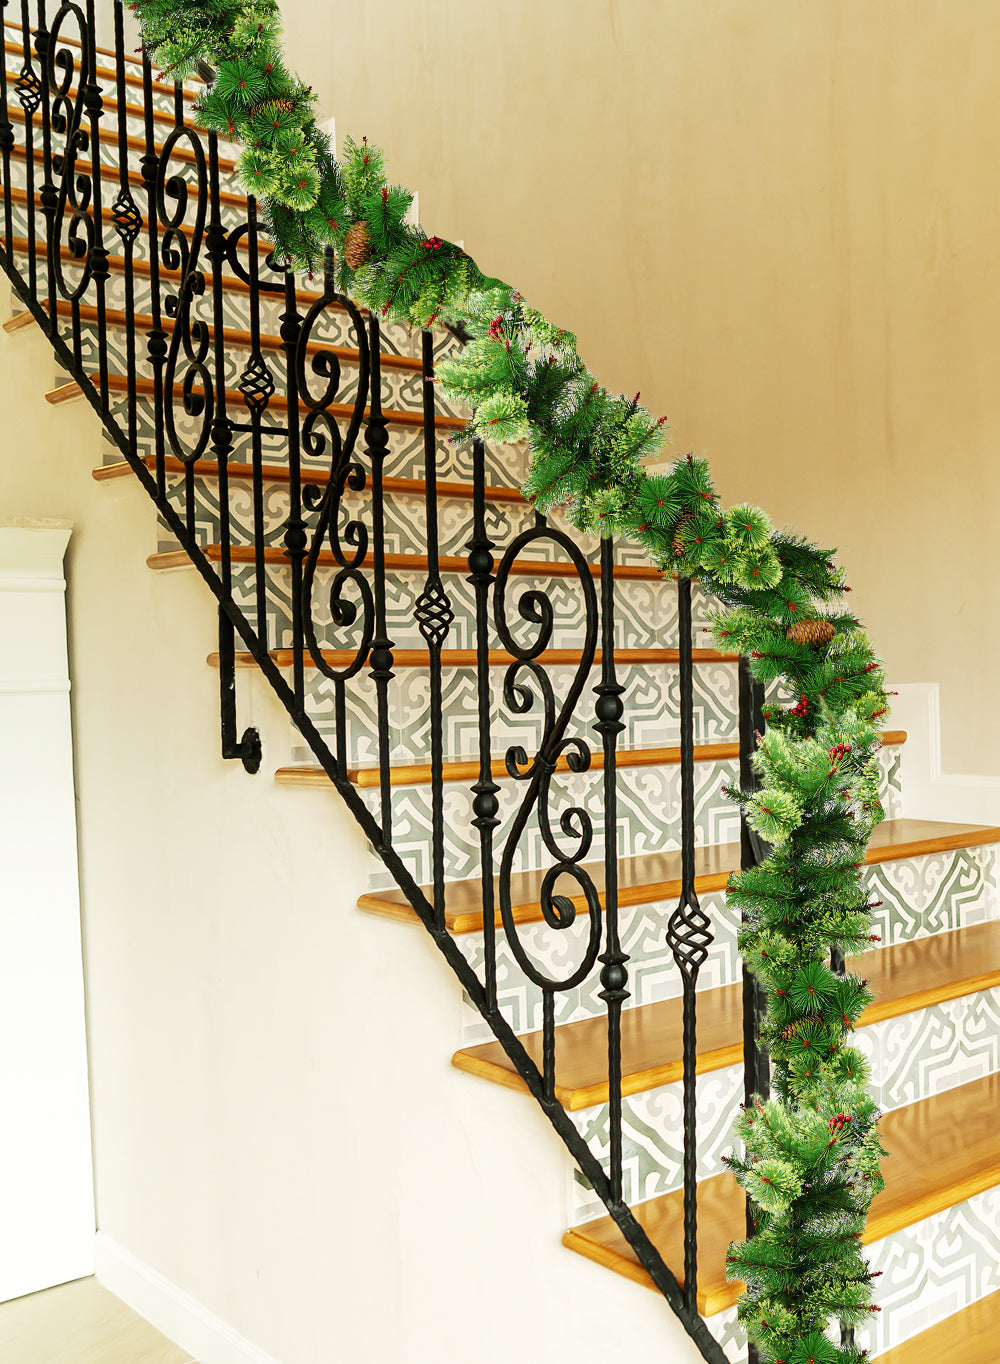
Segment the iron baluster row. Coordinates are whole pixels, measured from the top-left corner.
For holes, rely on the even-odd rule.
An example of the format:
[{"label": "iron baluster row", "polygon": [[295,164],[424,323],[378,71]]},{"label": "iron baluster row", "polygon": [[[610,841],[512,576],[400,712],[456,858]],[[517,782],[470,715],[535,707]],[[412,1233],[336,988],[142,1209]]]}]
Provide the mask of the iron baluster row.
[{"label": "iron baluster row", "polygon": [[[25,142],[26,224],[28,286],[32,299],[38,299],[38,278],[36,242],[35,171],[35,152],[34,119],[42,100],[41,82],[33,67],[30,23],[29,0],[21,0],[23,65],[18,77],[18,97],[24,116]],[[5,126],[3,132],[5,203],[5,242],[8,252],[12,251],[12,214],[13,202],[10,152],[15,144],[13,129],[8,116],[6,82],[6,62],[4,62],[3,78]],[[3,0],[4,8],[9,0]]]},{"label": "iron baluster row", "polygon": [[[598,600],[593,573],[574,542],[540,516],[500,557],[487,514],[487,450],[473,445],[468,578],[476,603],[478,778],[472,789],[483,889],[484,977],[478,980],[445,927],[443,650],[455,619],[440,560],[432,336],[422,337],[423,431],[427,561],[415,618],[428,652],[433,891],[422,893],[393,844],[390,687],[394,676],[386,560],[385,464],[388,444],[378,357],[383,345],[376,317],[364,318],[358,347],[359,390],[347,438],[335,431],[338,362],[311,331],[325,309],[349,309],[334,293],[332,259],[325,262],[323,297],[303,320],[293,276],[268,284],[253,206],[227,231],[217,138],[186,127],[179,85],[167,114],[157,118],[149,58],[142,63],[143,139],[140,195],[129,173],[122,9],[115,7],[117,129],[107,130],[112,92],[100,90],[93,39],[93,0],[86,0],[86,26],[73,107],[85,117],[89,146],[74,150],[72,109],[62,132],[52,127],[51,48],[61,46],[58,15],[50,35],[40,0],[35,59],[23,0],[25,75],[16,96],[36,99],[31,77],[38,69],[37,104],[24,117],[29,236],[38,202],[47,220],[37,259],[30,241],[24,273],[36,318],[43,305],[56,352],[104,420],[111,438],[218,600],[222,750],[252,768],[260,754],[236,728],[237,647],[254,658],[476,1005],[656,1284],[679,1313],[706,1360],[722,1364],[722,1353],[697,1315],[694,1272],[683,1290],[623,1201],[621,1012],[630,1001],[628,967],[618,919],[617,763],[624,711],[614,649],[614,546],[602,543]],[[500,786],[494,776],[491,609],[500,618],[515,559],[539,539],[556,544],[573,560],[586,623],[580,665],[565,697],[556,696],[544,655],[552,641],[554,606],[565,595],[566,575],[551,594],[534,585],[516,603],[521,622],[540,627],[532,645],[520,646],[501,630],[500,644],[515,658],[503,683],[514,715],[526,715],[531,691],[544,712],[537,754],[508,750],[507,772],[525,794],[500,854]],[[595,975],[606,1013],[611,1158],[602,1165],[556,1097],[556,1025],[565,996]],[[670,942],[685,975],[685,1195],[693,1178],[694,991],[700,946],[694,879],[690,584],[682,584],[682,803],[685,875]],[[550,930],[584,929],[567,937],[574,959],[557,980],[519,954],[509,878],[530,817],[551,854],[540,897]],[[348,781],[347,688],[364,667],[374,685],[380,808],[369,808]],[[544,1043],[539,1065],[529,1057],[498,1005],[498,919],[515,960],[540,992]],[[600,737],[604,807],[603,851],[592,850],[593,828],[584,809],[557,809],[554,773],[588,771],[592,751],[566,727],[589,717],[583,689],[595,696],[593,728]],[[236,546],[241,537],[232,464],[244,442],[250,450],[248,553],[255,579],[248,609],[235,596]],[[288,576],[292,667],[286,679],[267,650],[287,642],[272,636],[266,577],[279,544],[285,553],[276,571]],[[288,426],[269,423],[277,407],[262,334],[261,298],[283,298],[280,331]],[[280,528],[268,523],[266,444],[274,439],[287,451],[288,514]],[[38,262],[53,261],[60,248],[61,200],[72,235],[91,242],[83,267],[75,261],[68,305],[58,261],[43,288]],[[335,735],[322,735],[306,710],[306,667],[333,680]],[[202,475],[207,464],[218,492],[218,561],[211,564],[196,542],[205,529],[197,507],[214,512]],[[84,371],[78,320],[83,303],[103,342],[96,386]],[[242,304],[250,309],[247,340],[226,328],[227,265],[244,287]],[[123,335],[123,401],[110,413],[115,374],[106,335],[109,320]],[[199,231],[181,212],[191,194],[207,202],[206,265],[198,265]],[[319,625],[317,571],[333,561],[332,624]],[[236,382],[247,411],[226,391],[236,348],[266,375],[252,384],[246,369]],[[355,648],[349,667],[322,666],[342,628]],[[149,385],[151,476],[138,453],[147,425],[136,414]],[[368,531],[356,519],[343,526],[347,493],[362,494]],[[171,149],[182,135],[193,147],[184,172],[170,172]],[[137,303],[148,314],[147,364],[138,359]],[[182,487],[166,495],[171,452],[184,464]],[[118,167],[99,166],[101,131],[118,152]],[[10,194],[5,204],[5,265],[13,272]],[[307,378],[318,373],[330,380],[320,399],[310,395]],[[120,253],[109,259],[104,238],[109,223],[122,243]],[[0,152],[9,189],[11,159],[0,121]],[[363,469],[352,453],[360,424],[365,424]],[[594,884],[588,855],[603,861],[603,891]],[[89,190],[72,185],[75,157]],[[157,148],[157,130],[165,116],[168,146]],[[108,318],[111,304],[122,298],[125,316]],[[601,649],[600,678],[593,678],[598,638]],[[73,336],[61,341],[56,312]],[[4,113],[13,91],[3,82]]]},{"label": "iron baluster row", "polygon": [[13,255],[13,200],[11,192],[11,154],[16,144],[13,125],[10,119],[6,62],[6,7],[10,0],[0,0],[0,17],[4,25],[4,60],[0,69],[0,99],[2,99],[2,116],[0,116],[0,156],[3,164],[4,202],[4,246],[6,253]]}]

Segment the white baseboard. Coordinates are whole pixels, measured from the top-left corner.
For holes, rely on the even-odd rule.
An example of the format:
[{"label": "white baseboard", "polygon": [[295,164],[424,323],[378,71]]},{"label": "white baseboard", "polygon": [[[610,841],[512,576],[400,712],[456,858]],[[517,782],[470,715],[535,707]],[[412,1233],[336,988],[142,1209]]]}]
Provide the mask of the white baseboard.
[{"label": "white baseboard", "polygon": [[281,1364],[278,1360],[257,1347],[195,1299],[102,1232],[98,1232],[95,1241],[95,1270],[98,1281],[169,1339],[188,1352],[201,1364]]},{"label": "white baseboard", "polygon": [[898,694],[892,698],[889,726],[906,730],[908,738],[901,751],[903,813],[905,817],[1000,825],[1000,777],[969,774],[952,774],[942,772],[939,686],[934,683],[911,683],[894,687]]}]

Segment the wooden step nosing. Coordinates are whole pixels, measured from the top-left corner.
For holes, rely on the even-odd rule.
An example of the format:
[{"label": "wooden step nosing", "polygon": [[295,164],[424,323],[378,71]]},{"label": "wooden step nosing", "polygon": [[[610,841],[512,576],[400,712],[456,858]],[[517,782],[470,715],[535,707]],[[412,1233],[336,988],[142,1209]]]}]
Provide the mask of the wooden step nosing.
[{"label": "wooden step nosing", "polygon": [[[382,415],[390,426],[400,426],[411,429],[424,428],[424,417],[422,412],[399,409],[383,409]],[[53,406],[83,397],[83,387],[75,380],[71,380],[45,393],[45,400]],[[240,420],[251,421],[251,415],[238,389],[226,389],[225,399],[230,415],[239,414]],[[434,419],[435,428],[439,430],[463,430],[467,425],[466,419],[436,412]],[[286,412],[289,404],[286,394],[274,393],[261,413],[262,418],[273,412]],[[134,381],[136,396],[146,398],[155,396],[155,380],[146,376],[136,376]],[[353,415],[353,404],[342,402],[331,402],[323,411],[334,417],[346,420]],[[109,373],[107,377],[109,392],[119,394],[129,392],[128,375]],[[172,397],[175,403],[184,395],[182,385],[174,383]],[[101,382],[99,374],[91,374],[88,379],[97,388]],[[366,406],[364,414],[366,420],[371,414]],[[307,414],[308,410],[302,405],[302,414]]]},{"label": "wooden step nosing", "polygon": [[[858,1019],[857,1028],[868,1027],[948,1001],[1000,987],[1000,966],[1000,962],[994,967],[977,972],[961,972],[947,979],[896,995],[876,999]],[[518,1074],[503,1063],[478,1053],[480,1044],[458,1050],[451,1060],[457,1069],[527,1095],[528,1087]],[[629,1096],[680,1081],[683,1076],[683,1058],[675,1057],[657,1064],[629,1070],[627,1055],[623,1055],[622,1095]],[[558,1096],[568,1110],[575,1111],[609,1102],[609,1086],[606,1080],[576,1085],[559,1080],[558,1049],[556,1085]],[[743,1058],[743,1043],[741,1034],[728,1043],[697,1053],[696,1073],[700,1075],[740,1064]],[[721,991],[738,991],[738,984],[711,988],[698,995],[699,1007],[711,1006],[711,997]],[[557,1025],[557,1034],[575,1029],[593,1021],[589,1019]],[[519,1035],[523,1042],[540,1038],[537,1029]],[[666,1006],[676,1005],[676,997],[659,1002]],[[896,951],[907,944],[897,944],[881,951]],[[658,1005],[654,1004],[639,1007],[654,1011]],[[849,964],[856,970],[859,963],[855,960]],[[967,930],[949,930],[959,934]]]}]

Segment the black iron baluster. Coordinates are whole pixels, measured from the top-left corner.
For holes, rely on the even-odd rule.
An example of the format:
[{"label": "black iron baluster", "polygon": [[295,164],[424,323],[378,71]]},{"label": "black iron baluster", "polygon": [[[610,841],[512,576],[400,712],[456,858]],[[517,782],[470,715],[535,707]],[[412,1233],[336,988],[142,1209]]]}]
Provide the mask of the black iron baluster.
[{"label": "black iron baluster", "polygon": [[422,337],[424,464],[427,556],[427,576],[423,590],[415,604],[415,619],[429,650],[431,748],[432,858],[433,897],[437,926],[443,929],[445,920],[444,889],[443,744],[441,650],[455,616],[439,573],[436,461],[437,452],[434,385],[433,334],[424,330]]},{"label": "black iron baluster", "polygon": [[260,769],[262,758],[262,744],[259,730],[251,727],[245,730],[241,739],[237,739],[238,731],[236,701],[235,634],[233,622],[226,611],[224,603],[219,603],[219,660],[222,758],[240,760],[248,774],[256,774]]},{"label": "black iron baluster", "polygon": [[[55,255],[57,248],[55,225],[58,197],[53,177],[51,101],[48,72],[48,56],[50,37],[47,26],[45,0],[38,0],[38,27],[35,32],[35,49],[40,69],[40,82],[43,167],[42,185],[39,194],[39,200],[46,223],[46,242],[45,246],[48,302],[52,335],[57,332],[58,294]],[[34,252],[37,244],[29,242],[29,251]]]},{"label": "black iron baluster", "polygon": [[[766,1008],[764,993],[756,978],[743,962],[742,974],[744,1081],[744,1104],[750,1106],[757,1096],[767,1099],[770,1088],[769,1056],[760,1041],[760,1027]],[[750,791],[759,783],[751,761],[764,723],[762,713],[765,689],[753,678],[747,657],[741,656],[738,667],[739,741],[739,779],[741,790]],[[767,845],[751,829],[743,813],[740,824],[741,868],[746,869],[757,865],[767,854]],[[746,1230],[748,1238],[756,1232],[756,1226],[749,1197],[746,1204]],[[757,1364],[759,1352],[752,1342],[748,1348],[748,1364]]]},{"label": "black iron baluster", "polygon": [[[11,182],[11,154],[15,145],[14,129],[9,116],[6,59],[6,7],[10,0],[0,0],[0,17],[4,25],[4,60],[0,69],[0,99],[2,99],[2,116],[0,116],[0,157],[2,155],[4,196],[4,247],[9,259],[13,261],[13,200]],[[29,242],[29,257],[32,257],[32,244]]]},{"label": "black iron baluster", "polygon": [[621,948],[618,920],[617,776],[616,759],[618,736],[624,731],[622,698],[625,688],[617,682],[614,651],[614,564],[613,541],[610,537],[601,540],[601,639],[602,657],[601,680],[596,688],[596,727],[603,742],[603,767],[606,948],[599,959],[602,963],[600,996],[607,1004],[609,1105],[609,1179],[614,1199],[620,1201],[622,1193],[621,1011],[628,996],[628,955]]},{"label": "black iron baluster", "polygon": [[[103,111],[103,99],[97,76],[96,30],[94,0],[87,0],[87,26],[82,36],[82,52],[86,54],[86,77],[82,86],[82,104],[90,123],[91,181],[93,232],[88,260],[90,275],[96,286],[98,333],[101,343],[98,348],[99,372],[99,388],[102,414],[109,413],[108,362],[108,349],[104,341],[107,335],[106,288],[109,275],[109,254],[104,243],[104,214],[101,195],[100,122]],[[118,112],[119,123],[124,123],[126,118],[125,105],[121,103]]]},{"label": "black iron baluster", "polygon": [[697,1264],[696,991],[698,971],[706,958],[712,938],[709,921],[699,904],[695,886],[694,730],[691,579],[682,577],[678,581],[679,641],[681,821],[681,854],[682,888],[679,902],[668,923],[667,939],[682,976],[683,1006],[683,1159],[684,1192],[684,1293],[687,1310],[697,1313]]},{"label": "black iron baluster", "polygon": [[489,600],[495,563],[492,552],[494,545],[486,530],[485,465],[485,443],[479,437],[473,441],[473,535],[468,544],[470,578],[475,593],[476,619],[479,767],[478,781],[473,785],[473,824],[480,836],[480,867],[483,896],[484,979],[488,1008],[497,1008],[496,957],[496,927],[494,885],[494,832],[499,824],[498,786],[492,775],[491,704],[492,691],[489,658]]},{"label": "black iron baluster", "polygon": [[117,0],[114,6],[114,37],[118,126],[119,190],[111,208],[111,219],[122,243],[124,262],[126,360],[126,420],[129,446],[135,452],[137,444],[137,374],[134,271],[134,246],[142,227],[142,218],[131,191],[128,161],[128,142],[126,110],[127,92],[125,77],[123,5]]},{"label": "black iron baluster", "polygon": [[[238,382],[250,420],[252,476],[252,514],[254,558],[256,626],[261,650],[266,652],[268,647],[267,592],[262,435],[262,421],[275,390],[274,380],[262,354],[260,340],[259,241],[255,198],[249,197],[247,203],[247,243],[250,286],[250,356]],[[298,413],[296,367],[299,320],[295,302],[294,275],[286,276],[286,311],[282,316],[280,334],[286,358],[290,476],[293,444],[298,477]]]},{"label": "black iron baluster", "polygon": [[393,643],[387,633],[383,472],[388,443],[387,420],[382,413],[381,396],[381,335],[377,314],[369,315],[370,366],[370,399],[365,438],[366,451],[371,461],[372,566],[375,607],[375,633],[372,641],[369,662],[376,693],[377,728],[377,756],[379,767],[382,835],[386,845],[390,844],[392,827],[389,717],[389,687],[393,677]]},{"label": "black iron baluster", "polygon": [[[284,536],[285,556],[289,562],[290,584],[293,691],[297,707],[304,711],[304,684],[303,563],[308,543],[303,511],[303,489],[301,469],[301,434],[297,419],[293,419],[293,396],[296,412],[298,405],[298,352],[304,341],[308,344],[308,335],[304,334],[295,301],[295,276],[288,273],[285,278],[286,308],[280,331],[286,358],[288,409],[288,443],[289,509]],[[332,297],[335,292],[335,270],[332,250],[327,248],[324,261],[324,297]]]},{"label": "black iron baluster", "polygon": [[159,170],[159,156],[156,149],[153,113],[152,70],[148,52],[143,48],[142,61],[145,151],[140,163],[142,176],[147,192],[147,228],[149,239],[148,261],[149,265],[152,326],[147,333],[147,351],[153,374],[153,392],[154,402],[153,431],[157,496],[164,501],[166,497],[164,397],[163,386],[163,373],[168,351],[166,334],[162,326],[157,189]]},{"label": "black iron baluster", "polygon": [[[42,100],[41,82],[33,67],[32,56],[29,0],[21,0],[23,64],[17,82],[18,98],[24,113],[24,123],[27,261],[29,291],[33,300],[38,300],[38,277],[36,242],[34,117]],[[4,185],[9,189],[6,197],[7,249],[12,259],[13,254],[10,221],[12,201],[10,190],[10,168],[9,155],[4,156]],[[4,80],[6,80],[6,63],[4,63]]]}]

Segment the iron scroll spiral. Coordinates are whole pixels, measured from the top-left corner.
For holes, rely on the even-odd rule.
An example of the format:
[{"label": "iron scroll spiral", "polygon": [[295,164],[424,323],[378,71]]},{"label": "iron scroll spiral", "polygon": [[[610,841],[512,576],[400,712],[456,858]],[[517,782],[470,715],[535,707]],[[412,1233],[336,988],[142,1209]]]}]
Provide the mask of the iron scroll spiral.
[{"label": "iron scroll spiral", "polygon": [[[597,887],[583,863],[593,843],[593,821],[583,807],[569,807],[559,816],[559,834],[553,828],[550,814],[551,782],[559,758],[564,756],[571,771],[578,774],[590,768],[591,750],[582,738],[565,736],[565,730],[579,701],[595,656],[598,632],[597,598],[590,567],[577,545],[559,530],[543,522],[519,535],[508,548],[498,568],[495,585],[494,616],[500,643],[515,658],[505,672],[503,694],[506,706],[516,714],[526,714],[533,708],[536,696],[528,682],[533,678],[542,700],[542,734],[537,753],[531,761],[521,744],[509,747],[505,759],[508,775],[529,784],[504,845],[499,874],[499,904],[505,935],[516,960],[528,979],[548,993],[572,989],[589,975],[598,959],[602,933],[602,909]],[[555,615],[549,595],[535,588],[522,592],[516,604],[519,617],[538,628],[533,644],[520,645],[513,635],[507,616],[507,589],[516,559],[527,546],[545,540],[561,548],[571,561],[584,598],[586,633],[580,661],[564,701],[558,706],[550,679],[538,660],[551,643]],[[577,910],[571,898],[555,891],[563,877],[574,881],[585,902],[589,923],[586,947],[578,965],[560,980],[542,973],[519,941],[512,910],[511,878],[514,857],[532,810],[536,809],[544,847],[555,860],[543,876],[540,894],[541,910],[545,923],[555,931],[569,930],[577,918]],[[560,837],[574,840],[570,850],[560,846]]]},{"label": "iron scroll spiral", "polygon": [[[200,138],[186,125],[177,125],[164,142],[157,169],[156,190],[157,216],[164,230],[160,244],[160,258],[164,269],[179,275],[176,293],[165,297],[164,312],[174,320],[164,371],[165,405],[165,430],[172,452],[185,463],[193,463],[203,456],[210,442],[215,411],[214,386],[209,362],[212,340],[210,327],[194,313],[195,301],[205,295],[206,279],[200,264],[209,196],[206,158]],[[176,148],[186,142],[194,164],[194,203],[193,222],[186,222],[193,190],[187,174],[169,171]],[[180,402],[184,415],[198,422],[194,435],[185,438],[178,432],[173,394],[180,375]]]},{"label": "iron scroll spiral", "polygon": [[[52,168],[59,180],[52,220],[51,237],[53,242],[52,261],[56,287],[61,296],[75,304],[85,295],[93,277],[91,254],[97,240],[93,216],[93,183],[91,175],[77,166],[77,159],[90,149],[90,136],[83,124],[84,96],[91,73],[87,22],[81,9],[73,3],[63,3],[54,18],[45,53],[45,76],[51,95],[49,122],[52,132],[65,139],[62,151],[52,155]],[[65,230],[65,244],[80,274],[74,286],[64,273],[61,247]],[[59,46],[63,27],[71,19],[79,29],[79,47]]]},{"label": "iron scroll spiral", "polygon": [[[358,308],[346,296],[335,294],[328,279],[328,288],[307,313],[298,336],[295,363],[299,401],[308,409],[300,429],[303,451],[315,459],[323,456],[329,444],[329,477],[324,490],[307,483],[302,490],[304,506],[318,515],[303,568],[302,594],[304,638],[312,661],[322,675],[343,683],[358,673],[367,660],[375,630],[375,605],[372,587],[362,571],[368,557],[369,537],[367,526],[358,518],[341,518],[345,491],[362,492],[368,482],[365,468],[354,456],[365,412],[371,372],[369,346],[364,320]],[[341,363],[335,351],[312,347],[311,338],[325,312],[332,307],[348,313],[358,350],[358,384],[344,435],[331,409],[341,383]],[[354,657],[344,668],[334,668],[325,658],[317,633],[313,606],[316,572],[320,554],[328,541],[336,567],[327,602],[334,627],[346,629],[360,622],[360,638],[354,646]],[[309,391],[309,372],[323,380],[323,389],[316,397]]]}]

